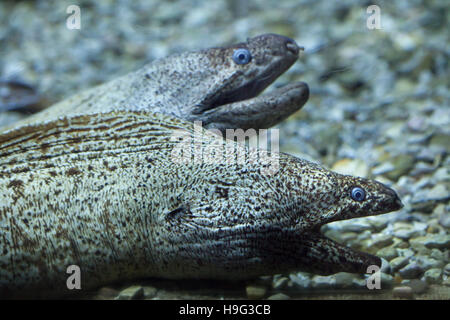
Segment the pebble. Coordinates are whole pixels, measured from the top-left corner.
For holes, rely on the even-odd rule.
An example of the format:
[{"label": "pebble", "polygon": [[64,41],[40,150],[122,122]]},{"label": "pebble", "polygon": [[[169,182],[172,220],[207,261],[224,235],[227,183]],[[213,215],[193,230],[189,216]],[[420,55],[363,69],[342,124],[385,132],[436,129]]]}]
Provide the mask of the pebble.
[{"label": "pebble", "polygon": [[380,276],[381,286],[382,289],[387,289],[392,288],[392,287],[394,284],[394,278],[392,275],[381,272]]},{"label": "pebble", "polygon": [[394,157],[390,160],[393,165],[394,169],[385,173],[384,175],[390,179],[394,181],[397,181],[401,176],[405,175],[413,168],[414,164],[415,161],[414,156],[406,154],[401,154],[399,155]]},{"label": "pebble", "polygon": [[399,271],[400,276],[405,279],[413,279],[419,277],[424,271],[422,267],[418,264],[416,262],[412,262],[410,263],[401,269]]},{"label": "pebble", "polygon": [[321,276],[317,275],[312,278],[312,288],[317,289],[327,289],[334,288],[336,285],[336,279],[333,275],[329,276]]},{"label": "pebble", "polygon": [[104,287],[100,289],[99,289],[97,293],[95,298],[101,300],[110,299],[114,299],[119,294],[119,290],[114,289],[109,287]]},{"label": "pebble", "polygon": [[265,297],[267,293],[267,289],[265,286],[253,285],[248,285],[246,288],[246,292],[248,300],[249,299],[261,299]]},{"label": "pebble", "polygon": [[121,291],[117,297],[114,299],[119,300],[133,300],[140,299],[144,297],[144,290],[142,286],[134,285],[136,286],[131,286]]},{"label": "pebble", "polygon": [[352,175],[361,177],[365,177],[368,175],[369,169],[366,163],[363,161],[359,159],[351,159],[345,158],[347,159],[342,159],[337,162],[333,165],[331,169],[341,174],[348,175]]},{"label": "pebble", "polygon": [[437,284],[441,281],[442,275],[442,270],[439,268],[433,268],[428,270],[427,270],[424,275],[424,278],[427,283],[432,284]]},{"label": "pebble", "polygon": [[402,239],[407,240],[411,238],[426,234],[427,225],[426,223],[416,222],[412,223],[398,222],[394,224],[394,230],[393,235],[398,238]]},{"label": "pebble", "polygon": [[449,249],[450,249],[450,234],[431,234],[426,236],[410,239],[410,243],[413,247],[416,245],[423,245],[427,247],[428,248]]},{"label": "pebble", "polygon": [[273,295],[272,295],[266,299],[270,300],[287,300],[292,299],[289,296],[283,293],[277,293]]},{"label": "pebble", "polygon": [[440,260],[434,259],[428,256],[417,256],[416,254],[414,261],[418,263],[423,269],[424,270],[426,270],[434,268],[443,268],[444,266],[444,262]]},{"label": "pebble", "polygon": [[397,250],[395,248],[391,247],[387,247],[381,249],[376,252],[376,255],[389,261],[390,261],[398,256]]},{"label": "pebble", "polygon": [[282,277],[274,277],[272,284],[272,288],[275,290],[281,290],[285,288],[286,288],[287,285],[290,279],[284,276],[280,276]]},{"label": "pebble", "polygon": [[312,282],[310,278],[306,275],[302,273],[299,273],[295,274],[291,274],[290,273],[289,278],[294,286],[299,289],[307,289],[311,288]]},{"label": "pebble", "polygon": [[341,272],[334,275],[335,280],[335,284],[337,288],[349,288],[353,287],[353,280],[355,279],[355,275],[353,274],[348,273],[344,272]]},{"label": "pebble", "polygon": [[426,291],[428,288],[428,284],[424,281],[418,279],[414,279],[410,280],[404,280],[401,284],[411,288],[414,294],[420,294],[426,292]]},{"label": "pebble", "polygon": [[409,259],[410,258],[401,256],[395,258],[390,261],[390,264],[393,271],[397,271],[402,268],[408,264]]},{"label": "pebble", "polygon": [[382,233],[380,234],[372,235],[372,238],[369,242],[367,246],[369,248],[378,249],[386,247],[392,244],[393,242],[392,236],[388,234],[384,234]]},{"label": "pebble", "polygon": [[395,287],[393,290],[393,297],[405,299],[414,299],[414,294],[412,288],[411,288],[407,286],[404,286],[400,287]]},{"label": "pebble", "polygon": [[143,297],[146,299],[150,299],[155,297],[157,292],[157,289],[155,287],[149,286],[145,286],[143,289]]},{"label": "pebble", "polygon": [[448,276],[450,275],[450,263],[446,264],[446,265],[443,270],[444,274]]}]

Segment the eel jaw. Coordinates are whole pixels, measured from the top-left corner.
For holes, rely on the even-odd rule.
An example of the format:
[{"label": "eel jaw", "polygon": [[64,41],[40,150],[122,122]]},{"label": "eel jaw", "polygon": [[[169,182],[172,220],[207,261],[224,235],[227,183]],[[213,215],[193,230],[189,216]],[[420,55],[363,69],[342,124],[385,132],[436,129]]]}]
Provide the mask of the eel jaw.
[{"label": "eel jaw", "polygon": [[302,256],[298,258],[305,260],[300,271],[310,272],[315,274],[324,275],[331,275],[339,272],[358,273],[362,274],[367,273],[367,267],[374,265],[381,268],[381,258],[364,252],[357,251],[346,246],[338,243],[326,237],[316,230],[303,235],[300,247],[301,252],[297,253]]}]

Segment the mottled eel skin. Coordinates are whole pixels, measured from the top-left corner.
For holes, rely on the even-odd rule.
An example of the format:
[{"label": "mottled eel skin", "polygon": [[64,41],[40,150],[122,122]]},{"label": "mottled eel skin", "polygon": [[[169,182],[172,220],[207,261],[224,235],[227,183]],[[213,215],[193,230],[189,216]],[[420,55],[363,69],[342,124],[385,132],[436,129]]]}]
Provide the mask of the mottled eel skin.
[{"label": "mottled eel skin", "polygon": [[277,34],[264,34],[233,45],[177,54],[150,63],[138,70],[86,91],[78,93],[27,119],[23,123],[38,122],[56,118],[62,115],[107,112],[119,109],[152,111],[171,115],[190,121],[202,121],[205,128],[216,128],[221,130],[239,128],[245,129],[252,128],[258,129],[271,127],[301,108],[309,98],[309,87],[303,82],[292,83],[266,94],[258,96],[261,92],[289,68],[298,58],[300,47],[291,39]]},{"label": "mottled eel skin", "polygon": [[[368,265],[380,265],[380,259],[369,254],[358,252],[324,237],[319,230],[321,225],[333,221],[385,213],[399,209],[402,205],[395,191],[378,182],[334,173],[318,165],[284,154],[279,154],[279,169],[270,175],[261,171],[265,165],[256,161],[262,152],[221,138],[209,132],[194,141],[204,147],[235,148],[246,153],[244,164],[237,163],[231,155],[221,162],[191,161],[184,163],[173,161],[173,153],[181,144],[172,134],[178,129],[193,133],[193,124],[170,116],[143,112],[116,112],[68,117],[13,129],[0,135],[0,292],[3,297],[66,293],[67,266],[74,264],[81,268],[82,289],[89,289],[120,280],[127,280],[145,277],[238,279],[303,270],[325,275],[342,271],[364,273]],[[362,201],[352,199],[352,191],[357,186],[366,192]]]}]

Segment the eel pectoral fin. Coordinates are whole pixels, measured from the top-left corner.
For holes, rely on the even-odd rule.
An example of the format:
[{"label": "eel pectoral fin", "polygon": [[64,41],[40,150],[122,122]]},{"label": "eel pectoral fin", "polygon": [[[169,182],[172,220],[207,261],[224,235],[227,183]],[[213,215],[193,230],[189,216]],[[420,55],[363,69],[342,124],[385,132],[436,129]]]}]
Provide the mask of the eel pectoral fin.
[{"label": "eel pectoral fin", "polygon": [[381,259],[373,255],[363,252],[359,252],[327,238],[318,232],[311,232],[306,234],[298,244],[298,250],[299,258],[304,261],[302,271],[310,272],[322,275],[328,275],[340,272],[356,273],[367,274],[367,268],[372,265],[381,266]]}]

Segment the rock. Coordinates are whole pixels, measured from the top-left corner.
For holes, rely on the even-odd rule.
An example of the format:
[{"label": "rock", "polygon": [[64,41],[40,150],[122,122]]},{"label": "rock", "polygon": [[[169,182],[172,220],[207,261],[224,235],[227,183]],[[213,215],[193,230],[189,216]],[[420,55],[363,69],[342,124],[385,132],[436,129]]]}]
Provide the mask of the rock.
[{"label": "rock", "polygon": [[271,296],[266,299],[270,300],[287,300],[291,299],[288,295],[281,293],[276,293],[278,294],[271,295]]},{"label": "rock", "polygon": [[422,267],[418,264],[416,262],[412,262],[410,263],[401,269],[399,271],[400,276],[405,279],[411,279],[418,278],[424,271]]},{"label": "rock", "polygon": [[397,250],[395,248],[391,247],[387,247],[381,249],[376,252],[376,255],[389,261],[390,261],[398,256]]},{"label": "rock", "polygon": [[389,161],[393,164],[394,168],[394,169],[384,174],[385,176],[394,181],[397,181],[399,177],[405,175],[413,168],[415,159],[414,160],[414,156],[409,155],[405,154],[401,154],[399,155],[394,157]]},{"label": "rock", "polygon": [[414,299],[413,289],[407,286],[403,286],[401,287],[395,287],[393,290],[393,297],[405,299]]},{"label": "rock", "polygon": [[144,291],[142,287],[137,285],[135,285],[127,288],[121,291],[117,297],[114,299],[119,300],[131,300],[140,299],[144,297]]},{"label": "rock", "polygon": [[96,296],[95,295],[95,299],[103,300],[114,299],[119,294],[119,290],[114,289],[109,287],[104,287],[100,289],[99,289]]},{"label": "rock", "polygon": [[372,169],[371,171],[373,175],[383,175],[394,170],[395,169],[394,165],[390,162],[384,162],[379,165],[373,168]]},{"label": "rock", "polygon": [[248,300],[249,299],[261,299],[265,297],[267,292],[267,288],[265,286],[255,285],[248,285],[246,288],[246,292]]},{"label": "rock", "polygon": [[274,276],[274,279],[272,283],[272,288],[275,290],[281,290],[285,288],[286,288],[287,285],[289,280],[287,277],[283,276],[276,278]]},{"label": "rock", "polygon": [[438,183],[433,188],[429,189],[423,189],[417,192],[412,198],[411,203],[414,208],[422,208],[423,206],[430,205],[429,202],[447,201],[450,197],[449,191],[445,183]]},{"label": "rock", "polygon": [[394,277],[389,274],[388,274],[381,272],[380,276],[381,286],[382,289],[387,289],[392,288],[392,287],[394,284]]},{"label": "rock", "polygon": [[157,292],[157,289],[155,287],[149,286],[145,286],[143,289],[143,297],[146,299],[150,299],[155,297]]},{"label": "rock", "polygon": [[333,275],[329,276],[319,276],[317,275],[313,277],[312,282],[312,288],[317,289],[330,289],[335,287],[336,285],[336,280],[334,276]]},{"label": "rock", "polygon": [[427,232],[425,231],[427,228],[427,224],[419,222],[410,223],[400,222],[395,222],[393,228],[394,226],[394,230],[393,235],[398,238],[402,239],[407,240],[411,238],[416,237],[420,235],[423,235]]},{"label": "rock", "polygon": [[368,166],[367,165],[364,161],[357,159],[351,159],[345,158],[347,159],[342,159],[337,162],[332,166],[332,170],[345,175],[350,175],[362,177],[367,177],[369,170]]},{"label": "rock", "polygon": [[402,256],[395,258],[390,261],[390,264],[393,271],[396,271],[402,268],[408,264],[409,258],[407,257],[400,257]]},{"label": "rock", "polygon": [[443,271],[445,275],[449,276],[450,274],[450,263],[449,263],[444,267]]},{"label": "rock", "polygon": [[433,268],[428,270],[427,270],[424,275],[424,277],[425,281],[429,284],[439,284],[442,278],[442,270],[438,268]]},{"label": "rock", "polygon": [[390,264],[386,259],[382,258],[381,257],[382,262],[380,270],[383,273],[390,274],[392,272],[392,268]]},{"label": "rock", "polygon": [[378,249],[386,247],[392,244],[393,242],[392,236],[388,234],[377,234],[373,236],[372,237],[368,244],[368,248],[373,249]]},{"label": "rock", "polygon": [[[445,261],[446,258],[444,253],[438,249],[431,249],[431,253],[429,255],[430,258],[440,261]],[[447,253],[448,255],[448,250]]]},{"label": "rock", "polygon": [[442,213],[439,214],[439,224],[443,226],[445,228],[450,228],[450,213],[446,207],[442,204],[439,205],[435,208],[437,209],[441,209],[440,212],[442,209]]},{"label": "rock", "polygon": [[449,249],[450,247],[450,234],[428,234],[427,236],[419,237],[412,239],[410,239],[410,243],[414,248],[414,245],[423,245],[427,247],[428,248]]},{"label": "rock", "polygon": [[335,279],[335,284],[337,288],[349,288],[353,287],[353,280],[355,279],[355,275],[353,274],[348,273],[344,272],[341,272],[334,275]]},{"label": "rock", "polygon": [[424,269],[422,270],[426,270],[434,268],[440,268],[444,267],[444,262],[439,260],[434,259],[428,256],[416,256],[414,260],[416,262]]},{"label": "rock", "polygon": [[295,287],[301,289],[307,289],[311,288],[312,282],[310,278],[304,274],[302,273],[299,273],[295,274],[291,274],[290,273],[289,278]]},{"label": "rock", "polygon": [[404,285],[411,288],[414,294],[420,294],[426,292],[426,291],[428,287],[427,283],[418,279],[414,279],[412,280],[406,280],[402,282],[402,285]]}]

